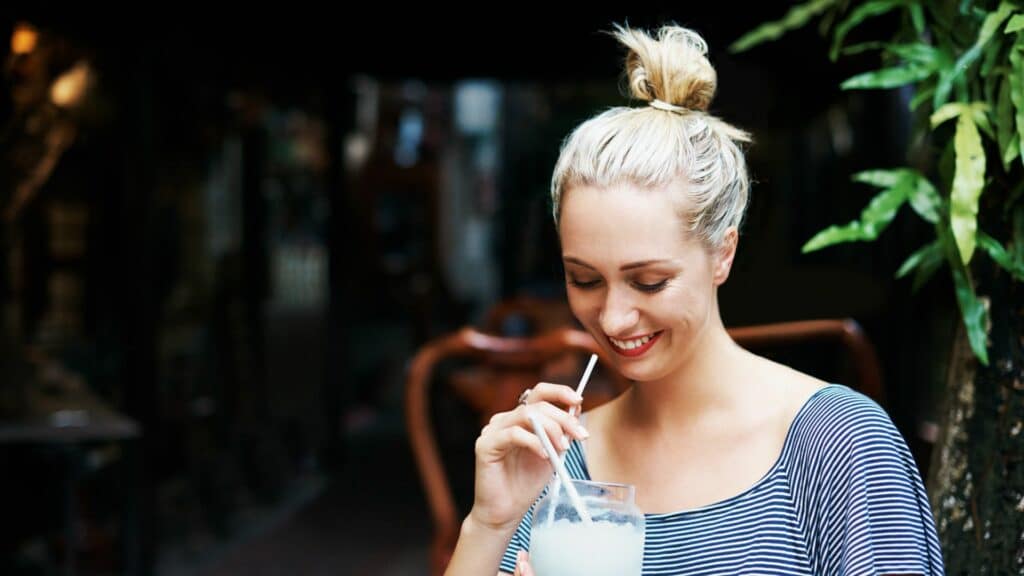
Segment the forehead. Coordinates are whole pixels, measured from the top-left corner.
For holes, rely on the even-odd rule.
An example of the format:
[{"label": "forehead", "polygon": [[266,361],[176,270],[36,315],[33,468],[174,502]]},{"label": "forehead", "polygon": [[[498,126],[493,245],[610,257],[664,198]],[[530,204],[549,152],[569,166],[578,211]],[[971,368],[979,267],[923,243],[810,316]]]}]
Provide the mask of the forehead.
[{"label": "forehead", "polygon": [[596,263],[601,262],[613,263],[655,258],[678,257],[695,243],[688,239],[680,214],[683,208],[677,198],[679,194],[667,188],[646,188],[625,184],[606,187],[577,186],[564,193],[559,228],[563,253]]}]

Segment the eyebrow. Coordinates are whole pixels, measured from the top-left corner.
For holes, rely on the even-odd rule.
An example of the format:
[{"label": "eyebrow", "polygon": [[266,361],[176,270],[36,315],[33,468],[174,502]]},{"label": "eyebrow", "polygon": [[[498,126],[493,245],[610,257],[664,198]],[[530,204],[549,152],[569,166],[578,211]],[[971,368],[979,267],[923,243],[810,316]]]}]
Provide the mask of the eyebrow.
[{"label": "eyebrow", "polygon": [[[644,267],[649,265],[670,262],[670,260],[660,259],[652,259],[650,260],[645,260],[629,263],[620,267],[620,271],[625,271]],[[571,256],[563,257],[564,262],[572,263],[592,270],[596,270],[596,268],[577,258]]]}]

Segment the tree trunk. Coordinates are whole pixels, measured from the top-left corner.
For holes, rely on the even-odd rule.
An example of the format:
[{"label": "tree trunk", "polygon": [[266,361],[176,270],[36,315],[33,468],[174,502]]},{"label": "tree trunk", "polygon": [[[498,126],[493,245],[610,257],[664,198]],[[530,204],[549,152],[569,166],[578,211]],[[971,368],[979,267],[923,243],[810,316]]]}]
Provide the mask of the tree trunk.
[{"label": "tree trunk", "polygon": [[972,354],[962,325],[958,328],[950,360],[944,410],[945,424],[935,452],[929,484],[941,544],[948,574],[1024,575],[1024,289],[1001,270],[989,270],[978,286],[979,293],[989,293],[991,324],[989,366],[980,365]]}]

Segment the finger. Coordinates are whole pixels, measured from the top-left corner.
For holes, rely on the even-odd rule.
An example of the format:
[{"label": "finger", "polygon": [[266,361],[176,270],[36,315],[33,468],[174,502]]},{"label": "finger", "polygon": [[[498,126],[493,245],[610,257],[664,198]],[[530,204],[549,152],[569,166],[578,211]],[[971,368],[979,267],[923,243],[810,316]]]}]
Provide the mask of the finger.
[{"label": "finger", "polygon": [[517,425],[529,431],[535,431],[528,415],[532,414],[547,434],[556,450],[561,451],[567,450],[570,445],[568,435],[582,440],[590,435],[581,427],[575,418],[556,406],[545,403],[520,408],[515,414],[509,418],[508,425]]},{"label": "finger", "polygon": [[499,459],[512,449],[521,448],[531,452],[543,460],[548,458],[539,438],[533,433],[517,426],[513,426],[492,432],[477,439],[476,447],[477,457],[488,462]]},{"label": "finger", "polygon": [[567,434],[575,438],[582,440],[589,437],[589,433],[580,423],[577,417],[574,416],[554,405],[545,402],[530,407],[536,410],[556,421],[563,431],[563,435]]},{"label": "finger", "polygon": [[[556,451],[563,452],[570,447],[569,437],[582,440],[589,437],[589,433],[581,426],[576,418],[557,406],[547,402],[542,402],[528,406],[519,406],[515,411],[496,414],[481,431],[479,442],[482,444],[480,454],[503,455],[509,448],[496,445],[504,439],[500,436],[491,437],[492,434],[499,434],[506,429],[518,427],[531,435],[535,432],[527,414],[534,413]],[[543,454],[543,446],[538,444],[539,454]]]},{"label": "finger", "polygon": [[518,412],[524,407],[521,405],[517,405],[515,409],[508,411],[495,413],[489,420],[487,427],[499,429],[512,425],[515,425],[519,418]]},{"label": "finger", "polygon": [[523,552],[523,558],[517,564],[519,570],[522,576],[535,576],[531,566],[529,562],[529,555],[525,552]]},{"label": "finger", "polygon": [[563,452],[569,448],[570,444],[561,425],[558,421],[534,407],[526,407],[522,412],[522,420],[519,426],[524,429],[533,432],[538,435],[545,435],[550,442],[553,449],[559,453]]},{"label": "finger", "polygon": [[[566,411],[548,402],[544,401],[526,406],[521,405],[511,412],[502,412],[492,416],[484,431],[492,429],[498,430],[513,426],[519,426],[531,432],[532,428],[527,416],[528,410],[532,410],[546,426],[551,433],[553,445],[557,447],[561,445],[561,438],[567,434],[577,438],[585,438],[589,435],[580,427],[577,419]],[[556,432],[547,425],[547,420],[554,420],[564,431]]]},{"label": "finger", "polygon": [[582,402],[582,397],[578,395],[572,388],[566,385],[543,382],[540,382],[532,388],[527,400],[529,404],[546,401],[563,405],[567,407],[579,406]]}]

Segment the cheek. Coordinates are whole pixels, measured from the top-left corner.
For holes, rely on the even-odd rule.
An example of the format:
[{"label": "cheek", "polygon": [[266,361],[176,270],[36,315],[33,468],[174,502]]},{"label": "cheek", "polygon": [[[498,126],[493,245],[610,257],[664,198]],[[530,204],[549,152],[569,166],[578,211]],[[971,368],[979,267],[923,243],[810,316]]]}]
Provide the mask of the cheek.
[{"label": "cheek", "polygon": [[582,323],[586,325],[591,318],[597,311],[597,305],[598,299],[591,293],[581,291],[569,288],[568,293],[568,302],[573,315]]},{"label": "cheek", "polygon": [[673,323],[691,323],[697,318],[702,316],[708,304],[700,293],[690,288],[677,286],[667,288],[658,300],[657,304],[650,307],[651,313],[656,315],[666,322]]}]

